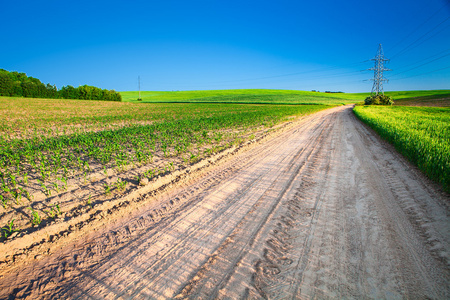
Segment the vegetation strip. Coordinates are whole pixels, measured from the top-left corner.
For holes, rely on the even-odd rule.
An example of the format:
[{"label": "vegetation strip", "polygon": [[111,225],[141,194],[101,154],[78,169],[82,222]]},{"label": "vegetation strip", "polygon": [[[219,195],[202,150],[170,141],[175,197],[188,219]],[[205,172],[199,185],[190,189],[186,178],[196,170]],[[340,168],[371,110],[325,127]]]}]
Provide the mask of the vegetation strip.
[{"label": "vegetation strip", "polygon": [[122,101],[121,94],[113,90],[108,90],[86,85],[80,86],[77,89],[70,85],[62,87],[59,92],[55,85],[44,85],[39,79],[27,76],[25,73],[11,72],[0,68],[0,96],[32,97],[73,99],[93,100],[114,101]]},{"label": "vegetation strip", "polygon": [[[371,93],[350,93],[288,90],[260,89],[237,89],[233,90],[210,90],[188,91],[140,91],[142,102],[157,103],[195,102],[210,103],[247,103],[286,104],[323,104],[336,105],[356,103],[362,102]],[[448,95],[450,90],[429,90],[419,91],[409,91],[385,92],[386,96],[391,96],[395,99],[427,96],[436,97],[442,95]],[[120,93],[124,102],[138,102],[139,95],[137,91],[125,91]]]},{"label": "vegetation strip", "polygon": [[381,137],[394,145],[398,151],[402,154],[433,180],[441,184],[446,191],[450,192],[450,108],[426,107],[408,107],[404,106],[400,107],[380,107],[356,106],[354,109],[356,116],[375,130]]}]

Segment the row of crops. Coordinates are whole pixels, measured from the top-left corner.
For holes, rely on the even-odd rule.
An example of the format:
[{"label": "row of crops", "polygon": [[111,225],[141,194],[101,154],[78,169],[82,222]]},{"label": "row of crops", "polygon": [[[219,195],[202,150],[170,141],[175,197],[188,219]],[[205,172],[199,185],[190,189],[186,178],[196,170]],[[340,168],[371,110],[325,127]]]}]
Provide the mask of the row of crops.
[{"label": "row of crops", "polygon": [[[27,122],[23,122],[23,109],[13,109],[15,103],[9,107],[9,123],[4,121],[0,133],[0,211],[0,217],[14,216],[14,211],[24,211],[31,215],[30,222],[34,224],[40,206],[36,203],[70,188],[70,182],[77,180],[81,183],[77,186],[85,186],[91,174],[103,173],[108,177],[111,173],[120,174],[128,170],[151,165],[156,161],[165,163],[149,169],[139,176],[151,179],[161,173],[169,172],[177,167],[174,162],[185,166],[253,137],[254,132],[266,130],[290,117],[313,113],[329,107],[324,105],[297,106],[277,105],[159,104],[154,105],[134,104],[122,105],[120,111],[108,104],[100,108],[92,108],[88,106],[84,112],[83,103],[71,106],[53,99],[50,107],[40,107],[41,113],[37,114],[30,110],[30,117]],[[54,214],[61,209],[55,204],[54,207],[47,207],[49,212]],[[116,184],[118,190],[127,183],[119,179]],[[106,193],[116,186],[106,186]],[[95,114],[90,114],[90,110],[97,110]],[[66,105],[60,109],[57,105]],[[8,234],[6,228],[2,234]],[[36,195],[43,196],[38,199]]]},{"label": "row of crops", "polygon": [[380,134],[380,136],[394,145],[396,149],[417,166],[432,179],[442,185],[446,191],[450,191],[450,108],[426,107],[380,107],[358,106],[354,108],[355,115],[367,124]]}]

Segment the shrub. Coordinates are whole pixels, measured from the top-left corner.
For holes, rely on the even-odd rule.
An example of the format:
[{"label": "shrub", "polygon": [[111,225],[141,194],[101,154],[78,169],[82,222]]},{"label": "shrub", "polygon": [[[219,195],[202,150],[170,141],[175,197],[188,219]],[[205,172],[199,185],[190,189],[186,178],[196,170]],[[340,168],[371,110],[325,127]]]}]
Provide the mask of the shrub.
[{"label": "shrub", "polygon": [[384,95],[376,94],[377,95],[372,95],[366,98],[364,102],[366,106],[367,105],[393,105],[394,103],[392,97]]}]

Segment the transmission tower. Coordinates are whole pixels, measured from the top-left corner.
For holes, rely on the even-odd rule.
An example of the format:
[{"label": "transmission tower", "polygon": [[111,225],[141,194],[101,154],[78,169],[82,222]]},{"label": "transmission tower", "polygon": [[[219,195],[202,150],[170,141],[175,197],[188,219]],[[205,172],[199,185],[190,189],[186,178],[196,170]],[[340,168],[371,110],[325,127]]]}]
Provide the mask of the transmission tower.
[{"label": "transmission tower", "polygon": [[389,82],[388,81],[388,79],[384,78],[383,75],[383,71],[390,71],[390,69],[389,69],[384,66],[385,62],[386,62],[390,61],[384,57],[383,49],[381,44],[379,44],[379,45],[376,56],[370,60],[375,61],[375,64],[373,68],[367,69],[369,70],[373,70],[374,72],[374,78],[370,80],[374,81],[371,94],[380,94],[380,93],[384,95],[383,86],[383,81]]}]

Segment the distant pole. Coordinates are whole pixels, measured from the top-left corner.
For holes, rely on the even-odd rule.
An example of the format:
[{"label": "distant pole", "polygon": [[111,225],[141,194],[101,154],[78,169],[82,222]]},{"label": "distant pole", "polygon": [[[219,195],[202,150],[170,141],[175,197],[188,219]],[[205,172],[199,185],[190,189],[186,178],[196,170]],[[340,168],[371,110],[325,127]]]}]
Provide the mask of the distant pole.
[{"label": "distant pole", "polygon": [[138,85],[139,95],[138,100],[141,100],[141,96],[140,85],[140,76],[138,76]]},{"label": "distant pole", "polygon": [[389,69],[384,66],[385,62],[389,62],[389,60],[384,57],[383,49],[381,44],[379,44],[379,45],[376,56],[370,60],[375,61],[375,66],[367,70],[373,70],[374,72],[374,78],[370,80],[374,81],[371,94],[376,94],[376,95],[380,94],[380,93],[384,95],[383,85],[383,81],[389,82],[388,81],[388,79],[384,78],[383,73],[383,71],[390,71],[390,69]]}]

